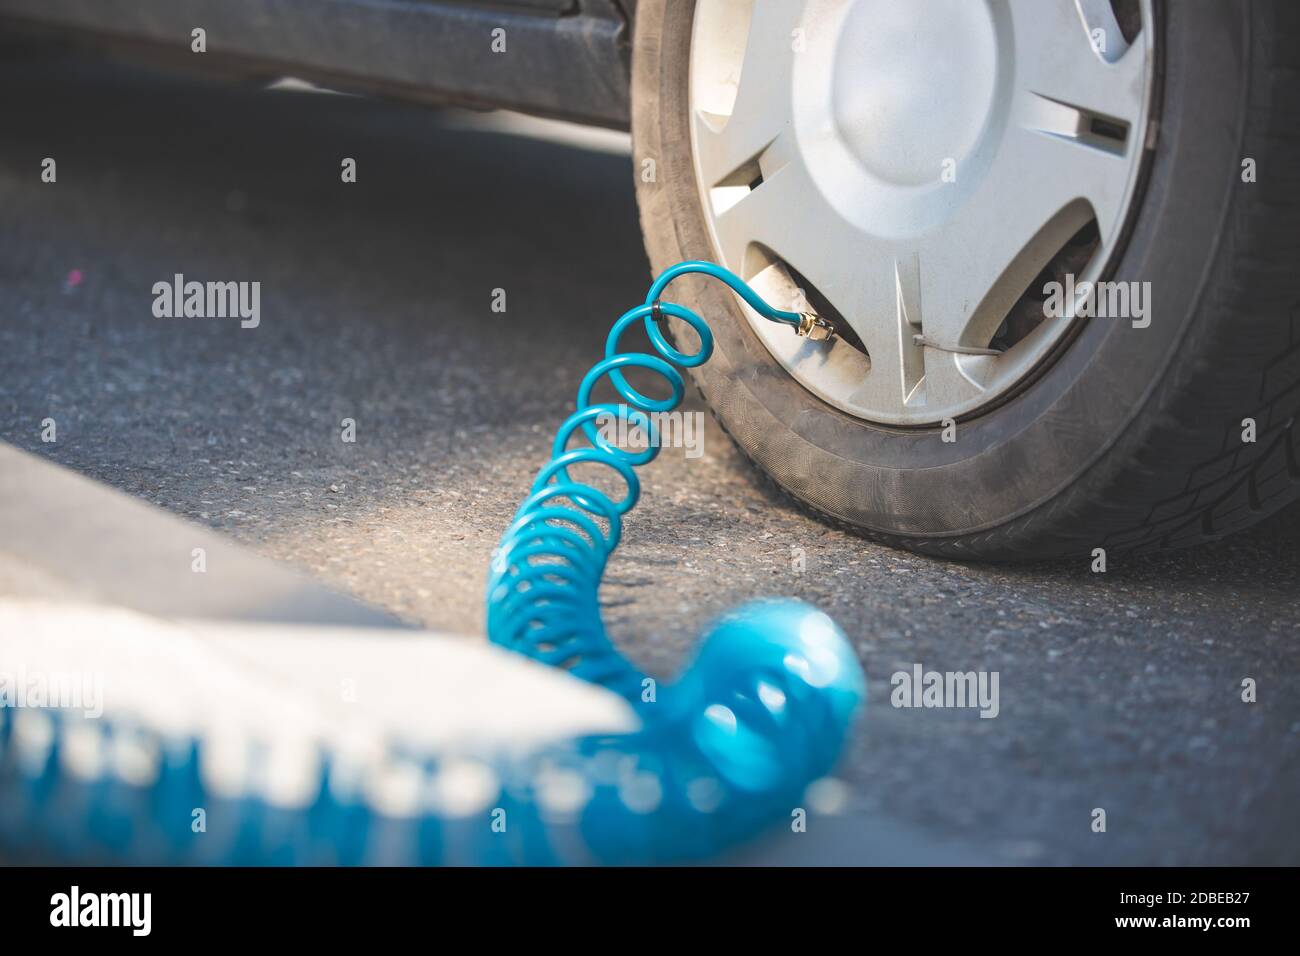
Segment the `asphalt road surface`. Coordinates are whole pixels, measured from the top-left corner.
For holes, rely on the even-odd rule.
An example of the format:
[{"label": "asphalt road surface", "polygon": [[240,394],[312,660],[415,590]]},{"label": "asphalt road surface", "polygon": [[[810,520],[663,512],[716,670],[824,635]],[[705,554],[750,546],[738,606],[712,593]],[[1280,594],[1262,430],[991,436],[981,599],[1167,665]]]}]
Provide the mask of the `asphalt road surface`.
[{"label": "asphalt road surface", "polygon": [[[650,276],[638,233],[626,139],[505,118],[430,111],[344,96],[277,92],[34,57],[6,57],[0,71],[0,439],[200,523],[410,622],[480,638],[486,562],[615,318],[642,298]],[[671,448],[644,472],[644,493],[603,591],[611,632],[637,663],[666,676],[678,669],[709,619],[739,600],[771,594],[800,596],[830,612],[851,636],[869,676],[871,699],[829,816],[737,859],[830,862],[1154,863],[1300,863],[1300,616],[1297,612],[1300,510],[1292,508],[1253,531],[1197,551],[1113,561],[1103,575],[1081,562],[988,567],[940,562],[882,547],[804,516],[757,478],[709,419],[699,458]],[[972,710],[891,708],[890,675],[919,663],[929,670],[998,672],[999,715],[989,720]],[[260,325],[244,330],[236,319],[156,319],[152,286],[179,273],[188,279],[260,282]],[[340,183],[342,158],[356,158],[358,182]],[[40,181],[42,158],[56,158],[57,182]],[[44,418],[57,421],[57,443],[40,441]],[[1256,681],[1258,702],[1241,701],[1243,678]],[[355,420],[355,443],[341,441],[342,419]],[[1106,832],[1093,832],[1094,808],[1106,810]],[[505,289],[505,312],[492,311],[496,289]]]}]

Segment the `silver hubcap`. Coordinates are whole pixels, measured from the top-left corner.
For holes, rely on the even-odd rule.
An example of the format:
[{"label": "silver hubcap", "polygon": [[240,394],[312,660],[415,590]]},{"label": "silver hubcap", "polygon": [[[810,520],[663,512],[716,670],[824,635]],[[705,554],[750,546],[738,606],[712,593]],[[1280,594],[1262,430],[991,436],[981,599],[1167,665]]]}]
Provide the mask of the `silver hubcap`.
[{"label": "silver hubcap", "polygon": [[1097,278],[1114,249],[1133,196],[1146,137],[1153,67],[1149,0],[1132,4],[1141,17],[1121,26],[1107,0],[698,0],[693,30],[690,85],[694,165],[716,257],[779,306],[831,314],[855,336],[814,344],[750,313],[751,325],[778,361],[809,390],[848,413],[883,424],[920,425],[969,414],[1012,389],[1066,332],[1074,310],[1047,316],[1038,279],[1073,274],[1076,288]]}]

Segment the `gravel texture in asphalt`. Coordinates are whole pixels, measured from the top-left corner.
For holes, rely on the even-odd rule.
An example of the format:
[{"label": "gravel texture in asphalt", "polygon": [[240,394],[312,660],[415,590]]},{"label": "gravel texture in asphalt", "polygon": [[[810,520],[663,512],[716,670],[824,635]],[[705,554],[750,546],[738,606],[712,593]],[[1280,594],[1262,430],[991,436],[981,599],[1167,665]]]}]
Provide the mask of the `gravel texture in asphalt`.
[{"label": "gravel texture in asphalt", "polygon": [[[620,136],[341,96],[274,92],[69,61],[18,56],[0,63],[0,438],[203,524],[416,624],[480,636],[486,562],[616,317],[641,299],[650,280],[633,206],[632,163]],[[741,859],[841,862],[1144,863],[1300,863],[1300,616],[1297,612],[1300,510],[1294,507],[1250,532],[1195,551],[1112,561],[1103,575],[1080,563],[991,566],[945,563],[882,547],[804,516],[754,474],[705,414],[700,456],[669,448],[643,473],[644,489],[603,592],[611,632],[638,664],[667,676],[680,667],[710,617],[751,596],[792,594],[827,610],[851,637],[869,677],[871,702],[838,786],[822,787],[819,802],[838,812]],[[928,670],[998,672],[999,713],[890,707],[890,675],[919,663]],[[185,279],[260,282],[260,325],[244,330],[237,319],[155,318],[153,283]],[[339,181],[344,157],[357,159],[357,183]],[[57,183],[41,182],[42,158],[57,159]],[[41,442],[43,419],[56,420],[57,443]],[[1256,681],[1258,702],[1242,702],[1243,679]],[[1094,808],[1106,810],[1106,832],[1092,832]],[[355,443],[342,441],[343,419],[355,421]]]}]

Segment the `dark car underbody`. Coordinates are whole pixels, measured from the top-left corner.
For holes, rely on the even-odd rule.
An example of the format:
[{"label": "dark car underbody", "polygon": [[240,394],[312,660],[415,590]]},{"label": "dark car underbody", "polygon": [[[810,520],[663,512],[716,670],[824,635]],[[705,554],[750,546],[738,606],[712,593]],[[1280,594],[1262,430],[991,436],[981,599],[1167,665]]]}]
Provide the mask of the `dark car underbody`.
[{"label": "dark car underbody", "polygon": [[[435,0],[0,0],[0,41],[31,34],[62,42],[84,43],[139,59],[273,78],[289,74],[336,88],[480,107],[500,107],[617,128],[629,125],[628,36],[635,0],[510,0],[494,3]],[[206,31],[206,53],[191,51],[192,30]]]}]

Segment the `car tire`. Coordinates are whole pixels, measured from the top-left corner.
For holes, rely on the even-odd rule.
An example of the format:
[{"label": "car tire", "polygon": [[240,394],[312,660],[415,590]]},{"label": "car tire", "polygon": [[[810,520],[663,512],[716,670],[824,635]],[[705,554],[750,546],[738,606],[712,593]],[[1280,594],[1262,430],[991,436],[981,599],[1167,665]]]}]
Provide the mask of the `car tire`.
[{"label": "car tire", "polygon": [[[943,426],[897,427],[871,423],[832,406],[790,376],[762,343],[729,291],[691,277],[672,286],[673,296],[704,314],[717,333],[714,357],[692,375],[719,421],[745,455],[782,489],[815,512],[888,544],[949,558],[1023,559],[1154,550],[1197,544],[1252,525],[1300,496],[1300,309],[1296,264],[1300,259],[1300,131],[1293,119],[1300,114],[1300,4],[1254,2],[1238,4],[1162,4],[1154,9],[1159,54],[1153,124],[1148,132],[1144,190],[1130,218],[1126,240],[1105,268],[1111,280],[1151,282],[1153,320],[1143,329],[1125,321],[1075,320],[1069,339],[1006,401]],[[646,247],[655,272],[683,259],[715,259],[693,166],[688,81],[695,4],[689,0],[639,0],[632,56],[632,124],[637,196]],[[1253,161],[1254,182],[1242,175],[1245,161]]]}]

